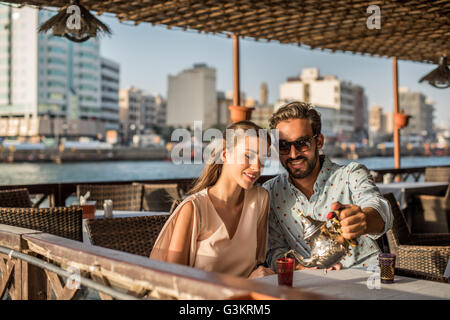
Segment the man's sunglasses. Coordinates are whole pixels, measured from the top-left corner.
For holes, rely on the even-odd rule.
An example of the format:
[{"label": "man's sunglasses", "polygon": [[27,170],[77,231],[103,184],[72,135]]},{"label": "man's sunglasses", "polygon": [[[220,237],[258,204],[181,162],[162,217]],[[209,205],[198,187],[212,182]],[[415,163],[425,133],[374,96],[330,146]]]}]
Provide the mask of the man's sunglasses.
[{"label": "man's sunglasses", "polygon": [[310,150],[312,143],[313,139],[317,137],[318,136],[317,134],[311,137],[303,137],[296,140],[297,141],[290,142],[283,140],[279,140],[279,151],[280,155],[286,155],[290,153],[291,148],[292,144],[298,152],[306,152]]}]

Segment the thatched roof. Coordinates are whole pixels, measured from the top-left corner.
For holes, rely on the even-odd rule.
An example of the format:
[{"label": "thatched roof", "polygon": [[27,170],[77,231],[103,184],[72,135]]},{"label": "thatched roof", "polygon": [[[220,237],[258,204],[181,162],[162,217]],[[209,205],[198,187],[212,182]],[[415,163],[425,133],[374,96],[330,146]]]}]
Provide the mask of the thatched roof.
[{"label": "thatched roof", "polygon": [[[293,43],[316,48],[367,54],[388,57],[395,56],[399,59],[437,63],[439,56],[443,55],[450,56],[450,0],[377,0],[373,1],[351,0],[299,0],[170,0],[166,1],[148,0],[81,0],[82,5],[100,14],[108,12],[114,14],[122,21],[146,22],[156,25],[164,25],[175,28],[190,29],[211,33],[234,34],[259,40],[271,40],[283,43]],[[365,23],[371,14],[366,12],[369,5],[377,5],[381,10],[381,29],[369,29]],[[13,3],[24,3],[32,5],[59,7],[66,5],[68,0],[30,0],[26,1],[6,1]]]}]

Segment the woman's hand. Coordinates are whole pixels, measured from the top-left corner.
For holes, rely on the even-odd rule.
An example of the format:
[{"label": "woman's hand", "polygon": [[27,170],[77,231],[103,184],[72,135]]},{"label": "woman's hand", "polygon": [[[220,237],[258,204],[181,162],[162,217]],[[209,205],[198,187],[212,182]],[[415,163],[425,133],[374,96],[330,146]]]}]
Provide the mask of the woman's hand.
[{"label": "woman's hand", "polygon": [[319,268],[318,267],[314,267],[308,268],[303,266],[299,263],[296,262],[295,266],[295,270],[301,270],[310,269],[314,270]]},{"label": "woman's hand", "polygon": [[271,268],[267,268],[263,266],[260,266],[254,270],[250,275],[248,278],[251,279],[263,277],[275,274],[275,273]]},{"label": "woman's hand", "polygon": [[327,269],[327,271],[337,270],[341,270],[343,267],[343,266],[340,262],[330,268]]},{"label": "woman's hand", "polygon": [[[340,262],[335,265],[327,269],[327,271],[337,270],[341,270],[343,267],[341,263]],[[295,267],[296,270],[303,270],[308,269],[312,269],[314,270],[319,268],[317,267],[307,268],[298,263],[297,263]]]}]

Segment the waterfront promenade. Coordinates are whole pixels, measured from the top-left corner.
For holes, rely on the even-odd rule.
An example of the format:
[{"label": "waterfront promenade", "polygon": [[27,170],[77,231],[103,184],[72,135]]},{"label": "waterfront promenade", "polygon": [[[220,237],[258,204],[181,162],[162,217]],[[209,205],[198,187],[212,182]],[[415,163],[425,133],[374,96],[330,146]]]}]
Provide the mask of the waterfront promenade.
[{"label": "waterfront promenade", "polygon": [[[95,161],[123,161],[132,160],[136,161],[155,160],[162,160],[170,158],[170,152],[164,147],[146,147],[116,146],[108,148],[87,148],[85,149],[65,147],[62,144],[60,147],[34,148],[25,148],[15,147],[14,145],[4,146],[0,145],[0,162],[12,163],[17,162],[53,162],[57,163],[68,162]],[[354,159],[380,157],[393,157],[393,149],[389,147],[356,147],[355,144],[344,144],[342,145],[330,145],[325,147],[324,152],[331,157],[338,158]],[[404,146],[402,149],[402,155],[406,157],[419,156],[450,156],[450,149],[428,149],[421,147]]]}]

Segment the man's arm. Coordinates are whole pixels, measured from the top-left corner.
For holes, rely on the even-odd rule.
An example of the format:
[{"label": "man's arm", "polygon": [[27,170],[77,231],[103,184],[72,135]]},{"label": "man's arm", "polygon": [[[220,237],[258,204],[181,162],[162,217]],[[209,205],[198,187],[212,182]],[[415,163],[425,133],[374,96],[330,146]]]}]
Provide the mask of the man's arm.
[{"label": "man's arm", "polygon": [[[346,222],[342,221],[343,227],[343,232],[347,230],[348,236],[353,236],[357,233],[366,234],[374,240],[381,236],[392,227],[393,217],[388,202],[380,193],[373,180],[368,170],[365,166],[358,163],[353,163],[348,166],[350,171],[348,178],[349,187],[351,192],[353,205],[342,211],[343,219],[349,218]],[[346,228],[351,226],[353,228]]]}]

